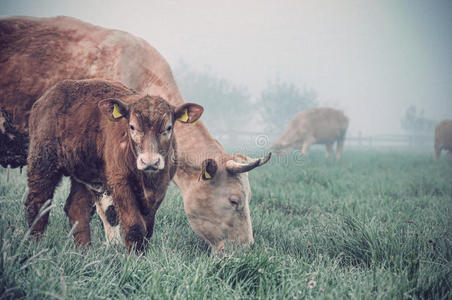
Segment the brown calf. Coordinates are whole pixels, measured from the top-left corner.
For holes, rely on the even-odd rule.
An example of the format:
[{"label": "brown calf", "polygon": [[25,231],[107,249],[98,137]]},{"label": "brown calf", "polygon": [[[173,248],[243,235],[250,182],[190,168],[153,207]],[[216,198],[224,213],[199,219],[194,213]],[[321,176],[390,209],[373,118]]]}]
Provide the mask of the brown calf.
[{"label": "brown calf", "polygon": [[26,201],[28,223],[32,228],[32,233],[38,235],[44,231],[48,222],[48,213],[35,221],[45,201],[52,198],[56,186],[63,175],[71,177],[71,190],[65,206],[65,211],[69,218],[71,227],[78,223],[73,235],[77,244],[86,244],[90,242],[90,228],[89,224],[96,196],[90,186],[102,186],[111,196],[118,215],[125,243],[128,249],[135,245],[137,250],[143,250],[145,238],[150,238],[153,231],[155,214],[164,197],[169,183],[176,171],[176,141],[172,130],[176,119],[184,123],[192,123],[199,118],[203,110],[200,105],[187,103],[175,108],[160,97],[141,96],[119,83],[100,80],[84,80],[78,81],[66,80],[57,84],[43,95],[32,107],[29,120],[30,142],[28,157],[28,180],[29,194]]}]

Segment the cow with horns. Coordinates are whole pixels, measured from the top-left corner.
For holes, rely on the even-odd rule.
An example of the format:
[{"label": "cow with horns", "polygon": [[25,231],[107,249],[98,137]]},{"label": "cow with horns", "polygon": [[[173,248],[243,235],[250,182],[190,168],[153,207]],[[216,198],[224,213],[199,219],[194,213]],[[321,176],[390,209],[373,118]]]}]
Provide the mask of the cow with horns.
[{"label": "cow with horns", "polygon": [[[0,165],[5,166],[20,167],[26,165],[28,142],[28,118],[32,105],[48,89],[63,79],[78,79],[101,78],[114,81],[118,81],[142,94],[159,96],[175,106],[183,105],[184,101],[178,89],[170,68],[165,59],[156,50],[143,40],[125,32],[107,29],[66,17],[48,18],[13,17],[0,20]],[[201,121],[187,127],[176,123],[174,131],[178,141],[178,168],[173,180],[182,192],[185,210],[188,220],[194,231],[215,249],[221,249],[226,241],[248,245],[254,242],[249,209],[251,195],[247,172],[266,163],[271,156],[255,159],[240,154],[230,155],[223,148],[209,133]],[[102,204],[98,212],[108,217],[107,211],[111,204]],[[109,235],[118,231],[108,230]],[[106,240],[114,240],[110,235]]]}]

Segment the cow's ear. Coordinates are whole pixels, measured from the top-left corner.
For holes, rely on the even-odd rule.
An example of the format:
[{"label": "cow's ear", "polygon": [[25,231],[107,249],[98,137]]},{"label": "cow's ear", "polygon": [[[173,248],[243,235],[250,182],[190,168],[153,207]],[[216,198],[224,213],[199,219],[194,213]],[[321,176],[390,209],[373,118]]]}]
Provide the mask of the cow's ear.
[{"label": "cow's ear", "polygon": [[198,181],[202,180],[201,179],[205,181],[210,180],[212,180],[216,173],[218,168],[216,163],[215,160],[211,159],[207,159],[203,161],[201,167],[201,172],[198,177]]},{"label": "cow's ear", "polygon": [[193,123],[197,121],[201,116],[203,112],[203,107],[197,104],[193,103],[185,103],[175,108],[177,109],[175,111],[175,116],[177,120],[183,123]]},{"label": "cow's ear", "polygon": [[99,102],[98,105],[99,110],[111,121],[119,121],[122,117],[127,117],[129,112],[129,108],[128,105],[117,99],[111,98],[110,99],[106,99]]}]

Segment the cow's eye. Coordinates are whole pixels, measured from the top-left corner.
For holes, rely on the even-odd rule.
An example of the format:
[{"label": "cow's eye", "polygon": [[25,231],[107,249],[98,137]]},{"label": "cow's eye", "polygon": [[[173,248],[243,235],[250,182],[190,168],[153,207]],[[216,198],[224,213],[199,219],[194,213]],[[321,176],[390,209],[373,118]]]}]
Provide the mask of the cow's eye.
[{"label": "cow's eye", "polygon": [[166,136],[171,132],[172,128],[171,124],[170,126],[167,127],[165,131],[161,132],[161,135]]},{"label": "cow's eye", "polygon": [[239,207],[240,200],[238,196],[234,195],[231,195],[228,199],[232,207],[235,207],[233,208],[238,209]]},{"label": "cow's eye", "polygon": [[130,125],[130,130],[134,131],[135,129],[136,128],[132,125]]},{"label": "cow's eye", "polygon": [[238,206],[239,202],[238,204],[238,201],[233,200],[229,199],[230,202],[232,206]]}]

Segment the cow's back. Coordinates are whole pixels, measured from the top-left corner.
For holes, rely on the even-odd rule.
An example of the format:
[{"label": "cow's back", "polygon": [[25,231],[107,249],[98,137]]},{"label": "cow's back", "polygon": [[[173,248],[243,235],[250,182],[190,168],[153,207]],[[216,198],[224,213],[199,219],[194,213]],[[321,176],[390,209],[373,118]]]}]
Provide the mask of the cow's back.
[{"label": "cow's back", "polygon": [[[34,102],[51,86],[64,79],[79,79],[91,77],[86,67],[90,55],[88,49],[95,44],[94,39],[91,43],[83,42],[88,34],[94,38],[101,35],[102,31],[94,26],[80,22],[71,18],[59,17],[51,19],[19,18],[9,18],[0,20],[0,106],[10,114],[13,122],[20,133],[27,133],[29,111]],[[85,50],[81,48],[87,46]]]},{"label": "cow's back", "polygon": [[301,123],[307,132],[315,138],[317,143],[324,143],[333,142],[344,137],[348,127],[348,119],[342,111],[336,109],[320,107],[305,111],[300,114]]}]

